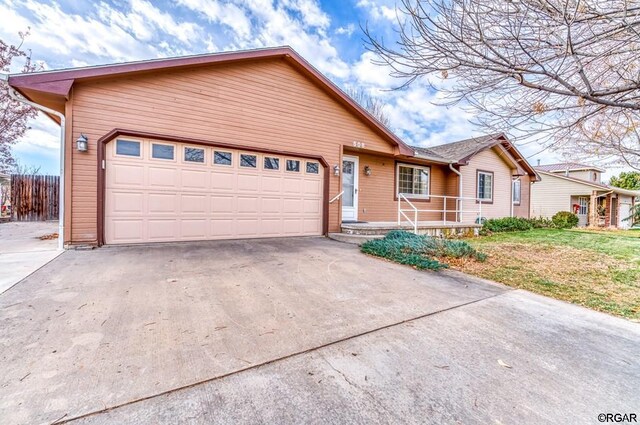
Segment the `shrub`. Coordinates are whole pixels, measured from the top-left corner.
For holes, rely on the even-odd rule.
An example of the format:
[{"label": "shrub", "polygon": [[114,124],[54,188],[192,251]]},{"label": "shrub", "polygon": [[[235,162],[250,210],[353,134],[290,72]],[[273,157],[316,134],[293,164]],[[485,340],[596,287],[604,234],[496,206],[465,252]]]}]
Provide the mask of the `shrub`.
[{"label": "shrub", "polygon": [[551,219],[544,217],[540,216],[538,217],[534,217],[527,220],[532,224],[533,229],[534,228],[550,228],[554,227],[554,225]]},{"label": "shrub", "polygon": [[465,241],[455,240],[439,239],[428,236],[417,235],[405,231],[395,230],[390,232],[382,239],[371,240],[362,244],[361,249],[364,253],[385,258],[401,264],[406,264],[421,269],[439,270],[448,266],[438,261],[433,257],[473,258],[479,261],[484,261],[485,255],[477,251]]},{"label": "shrub", "polygon": [[563,229],[564,228],[572,228],[577,226],[579,222],[579,219],[577,215],[567,211],[561,211],[552,216],[552,221],[555,227]]},{"label": "shrub", "polygon": [[534,226],[530,220],[524,218],[516,217],[505,217],[503,218],[493,219],[489,219],[484,222],[483,229],[485,232],[504,232],[531,230]]}]

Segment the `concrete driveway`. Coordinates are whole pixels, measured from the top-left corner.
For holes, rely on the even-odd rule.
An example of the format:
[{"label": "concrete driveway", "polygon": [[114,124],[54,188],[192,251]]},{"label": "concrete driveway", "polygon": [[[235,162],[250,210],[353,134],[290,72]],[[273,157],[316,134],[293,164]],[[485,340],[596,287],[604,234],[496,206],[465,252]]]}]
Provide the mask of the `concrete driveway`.
[{"label": "concrete driveway", "polygon": [[453,273],[422,272],[362,255],[356,247],[320,238],[304,238],[97,249],[93,251],[69,251],[0,296],[0,338],[4,375],[0,380],[0,415],[5,423],[45,423],[71,421],[81,423],[364,423],[381,422],[448,423],[596,423],[599,412],[631,412],[640,406],[638,354],[640,347],[639,325],[555,301]]},{"label": "concrete driveway", "polygon": [[16,222],[0,223],[0,294],[60,254],[57,250],[57,239],[51,239],[41,240],[40,237],[58,232],[58,222],[45,221],[47,222]]}]

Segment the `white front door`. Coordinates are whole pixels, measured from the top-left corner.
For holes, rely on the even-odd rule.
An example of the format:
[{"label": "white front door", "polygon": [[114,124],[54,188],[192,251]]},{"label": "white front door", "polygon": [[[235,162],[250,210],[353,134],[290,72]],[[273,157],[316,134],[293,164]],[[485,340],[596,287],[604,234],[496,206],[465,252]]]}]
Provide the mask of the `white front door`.
[{"label": "white front door", "polygon": [[358,157],[347,156],[343,156],[342,177],[342,188],[343,192],[342,201],[342,221],[357,221],[358,203]]},{"label": "white front door", "polygon": [[586,227],[588,224],[589,197],[578,197],[578,203],[579,207],[577,213],[579,220],[578,226],[582,227]]}]

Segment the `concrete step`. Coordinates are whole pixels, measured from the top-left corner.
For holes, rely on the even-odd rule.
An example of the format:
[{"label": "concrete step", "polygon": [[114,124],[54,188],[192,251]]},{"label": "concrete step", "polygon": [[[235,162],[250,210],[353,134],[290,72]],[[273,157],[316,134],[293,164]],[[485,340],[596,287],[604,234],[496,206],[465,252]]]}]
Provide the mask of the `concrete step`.
[{"label": "concrete step", "polygon": [[328,236],[330,238],[341,242],[354,244],[359,245],[370,240],[376,239],[380,239],[384,237],[384,235],[357,234],[335,233],[329,233]]}]

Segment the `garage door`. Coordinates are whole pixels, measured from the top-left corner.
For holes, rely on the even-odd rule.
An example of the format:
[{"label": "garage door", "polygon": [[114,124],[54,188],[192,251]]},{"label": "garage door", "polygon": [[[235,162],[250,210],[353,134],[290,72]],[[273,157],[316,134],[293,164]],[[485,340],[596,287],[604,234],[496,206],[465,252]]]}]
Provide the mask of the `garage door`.
[{"label": "garage door", "polygon": [[249,151],[146,140],[119,139],[107,144],[106,151],[105,199],[105,242],[109,244],[132,243],[318,235],[322,234],[323,168],[319,162],[303,158],[265,154]]}]

